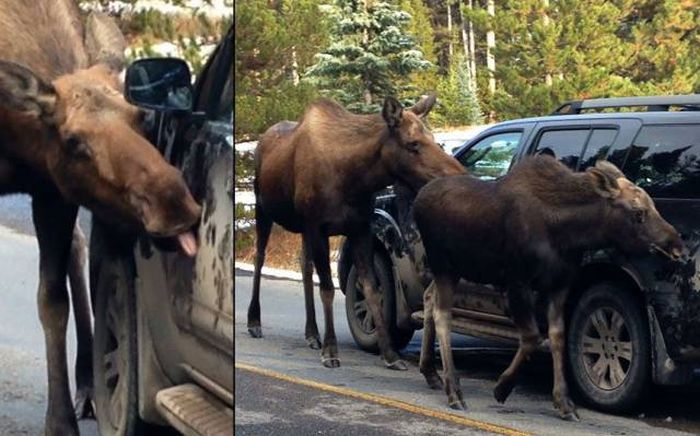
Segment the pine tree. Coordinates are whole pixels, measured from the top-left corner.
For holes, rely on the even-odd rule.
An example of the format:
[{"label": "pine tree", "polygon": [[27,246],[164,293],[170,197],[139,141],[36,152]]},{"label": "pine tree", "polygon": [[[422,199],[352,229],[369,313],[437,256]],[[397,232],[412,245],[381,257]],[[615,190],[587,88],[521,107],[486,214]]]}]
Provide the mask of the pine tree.
[{"label": "pine tree", "polygon": [[647,1],[630,8],[626,20],[630,30],[626,35],[626,40],[631,47],[629,61],[624,68],[625,75],[639,87],[640,94],[675,94],[696,92],[700,91],[700,10],[693,1],[681,0],[665,0],[663,1]]},{"label": "pine tree", "polygon": [[406,79],[411,72],[428,69],[432,63],[426,60],[415,40],[405,29],[412,16],[386,1],[357,0],[336,0],[333,5],[328,5],[325,10],[334,26],[331,31],[331,45],[317,56],[317,62],[306,73],[307,80],[316,85],[328,95],[338,100],[352,110],[360,112],[376,112],[384,95],[397,95],[409,86]]},{"label": "pine tree", "polygon": [[476,91],[471,82],[469,61],[465,59],[463,55],[458,55],[453,60],[448,75],[441,81],[438,87],[439,105],[435,112],[434,121],[437,125],[455,126],[479,124],[483,123],[483,116],[478,99]]}]

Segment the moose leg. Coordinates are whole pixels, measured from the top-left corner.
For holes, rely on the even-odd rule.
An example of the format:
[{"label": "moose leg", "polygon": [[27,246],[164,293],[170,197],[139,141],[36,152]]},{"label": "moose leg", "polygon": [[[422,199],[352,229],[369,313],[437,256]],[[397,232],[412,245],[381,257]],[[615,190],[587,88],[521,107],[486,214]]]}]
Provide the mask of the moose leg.
[{"label": "moose leg", "polygon": [[76,415],[72,407],[68,377],[66,350],[66,330],[69,313],[69,301],[66,283],[67,266],[70,253],[72,234],[77,210],[75,206],[65,204],[56,198],[36,197],[32,201],[33,216],[40,252],[40,273],[38,295],[38,311],[44,333],[47,359],[48,383],[48,405],[45,426],[45,434],[53,436],[78,435]]},{"label": "moose leg", "polygon": [[[386,366],[391,369],[400,370],[407,370],[408,366],[400,357],[398,353],[393,349],[387,327],[383,315],[383,310],[379,292],[377,290],[377,282],[373,266],[373,261],[372,238],[370,228],[367,224],[360,232],[350,236],[355,268],[361,281],[363,293],[371,311],[378,339],[379,348]],[[391,292],[388,288],[385,292]]]},{"label": "moose leg", "polygon": [[334,286],[332,280],[329,255],[330,257],[328,237],[324,236],[315,228],[309,228],[303,235],[305,245],[310,248],[315,267],[319,277],[320,285],[320,293],[323,306],[325,323],[325,333],[322,347],[321,358],[322,364],[329,368],[335,368],[340,366],[340,359],[338,358],[337,341],[334,328],[333,313]]},{"label": "moose leg", "polygon": [[77,336],[77,352],[75,370],[76,385],[75,406],[75,412],[78,419],[88,418],[94,416],[92,404],[93,386],[92,351],[92,325],[90,305],[88,298],[88,291],[85,278],[86,248],[85,236],[77,223],[74,229],[68,266],[68,275]]},{"label": "moose leg", "polygon": [[422,341],[419,367],[428,384],[431,389],[443,389],[443,384],[442,380],[438,374],[435,365],[435,329],[434,314],[435,282],[432,281],[424,293],[424,328]]},{"label": "moose leg", "polygon": [[248,310],[248,317],[247,326],[249,334],[255,338],[262,338],[262,333],[260,311],[260,288],[261,272],[265,259],[265,253],[273,222],[264,212],[259,202],[256,205],[256,210],[255,214],[256,220],[256,255],[254,271],[252,295]]},{"label": "moose leg", "polygon": [[459,383],[459,379],[456,377],[450,338],[452,312],[454,289],[456,282],[454,278],[448,275],[435,273],[435,282],[437,287],[435,295],[434,310],[435,324],[440,347],[440,351],[443,365],[443,375],[445,388],[448,398],[448,403],[451,408],[456,409],[466,410],[467,406],[463,399],[463,397]]},{"label": "moose leg", "polygon": [[321,349],[320,337],[316,321],[314,298],[313,292],[314,288],[313,279],[313,264],[311,256],[311,249],[306,238],[301,237],[303,240],[300,260],[303,282],[306,313],[305,338],[309,347],[313,349]]},{"label": "moose leg", "polygon": [[539,331],[536,322],[533,304],[531,300],[531,295],[525,288],[519,288],[508,291],[509,304],[512,314],[513,320],[520,334],[520,340],[519,347],[510,365],[500,376],[494,390],[494,397],[500,403],[504,403],[514,388],[520,366],[536,349],[539,339]]},{"label": "moose leg", "polygon": [[563,419],[577,421],[579,420],[575,407],[568,394],[568,389],[564,372],[564,354],[565,342],[564,306],[567,294],[567,290],[563,289],[551,295],[548,310],[548,334],[550,341],[551,352],[553,361],[554,382],[553,391],[553,397],[554,405]]}]

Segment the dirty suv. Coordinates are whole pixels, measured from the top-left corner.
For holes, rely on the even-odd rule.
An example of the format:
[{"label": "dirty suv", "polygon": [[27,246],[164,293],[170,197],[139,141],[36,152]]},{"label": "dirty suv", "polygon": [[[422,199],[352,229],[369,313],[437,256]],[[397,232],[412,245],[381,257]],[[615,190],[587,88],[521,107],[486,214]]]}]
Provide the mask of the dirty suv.
[{"label": "dirty suv", "polygon": [[[563,105],[550,116],[516,120],[495,124],[468,141],[453,154],[472,175],[485,180],[493,180],[505,175],[513,164],[528,155],[548,153],[575,170],[582,171],[600,159],[606,159],[622,169],[626,176],[650,194],[663,217],[681,233],[690,255],[685,261],[675,262],[654,255],[632,258],[611,250],[587,253],[567,302],[567,360],[570,379],[581,395],[591,406],[610,411],[623,411],[634,407],[654,383],[664,385],[681,385],[691,382],[700,372],[700,276],[697,266],[700,258],[700,95],[599,99],[570,102]],[[422,327],[422,293],[432,278],[426,267],[424,250],[411,215],[412,193],[397,187],[377,194],[373,224],[375,271],[383,293],[383,307],[395,347],[401,349],[410,341],[416,328]],[[492,286],[469,283],[461,280],[459,294],[455,296],[452,326],[454,332],[517,344],[518,334],[510,318],[510,311],[504,294]],[[340,249],[339,272],[341,287],[346,295],[346,312],[351,332],[359,347],[369,351],[377,350],[377,340],[371,313],[367,310],[347,246]],[[542,299],[538,299],[538,321],[546,338],[546,318]]]},{"label": "dirty suv", "polygon": [[202,208],[201,218],[189,236],[178,241],[152,238],[144,234],[125,234],[94,219],[90,244],[90,281],[95,320],[93,360],[96,416],[102,436],[152,434],[151,424],[168,425],[187,435],[233,434],[233,262],[232,258],[233,192],[233,31],[231,27],[211,56],[192,87],[188,65],[180,59],[166,58],[143,59],[133,63],[126,73],[125,94],[130,102],[152,111],[155,116],[151,140],[169,162],[181,170],[191,192]]}]

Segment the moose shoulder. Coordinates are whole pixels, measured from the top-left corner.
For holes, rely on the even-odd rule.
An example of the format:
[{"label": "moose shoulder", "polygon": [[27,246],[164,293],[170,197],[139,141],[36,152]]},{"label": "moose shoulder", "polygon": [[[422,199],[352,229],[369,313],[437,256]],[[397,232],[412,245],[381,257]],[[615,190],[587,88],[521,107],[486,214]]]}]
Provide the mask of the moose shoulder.
[{"label": "moose shoulder", "polygon": [[449,338],[451,311],[454,288],[460,277],[475,282],[499,285],[506,289],[513,320],[521,335],[519,348],[511,364],[501,376],[494,392],[497,400],[503,402],[512,390],[520,364],[534,351],[539,340],[539,333],[534,314],[532,290],[537,290],[549,298],[548,318],[550,343],[554,365],[554,403],[563,418],[576,418],[575,408],[568,395],[563,368],[564,336],[564,304],[569,287],[585,250],[613,247],[625,253],[636,254],[657,251],[675,259],[681,256],[683,247],[677,231],[661,217],[646,192],[632,183],[612,164],[602,161],[583,173],[575,173],[548,155],[525,158],[500,180],[489,183],[466,175],[441,179],[428,183],[419,193],[414,204],[415,219],[424,241],[428,264],[435,277],[435,286],[425,293],[425,329],[420,368],[430,386],[438,388],[442,383],[435,370],[432,353],[433,342],[437,331],[445,369],[445,387],[451,407],[465,408],[452,361]]}]

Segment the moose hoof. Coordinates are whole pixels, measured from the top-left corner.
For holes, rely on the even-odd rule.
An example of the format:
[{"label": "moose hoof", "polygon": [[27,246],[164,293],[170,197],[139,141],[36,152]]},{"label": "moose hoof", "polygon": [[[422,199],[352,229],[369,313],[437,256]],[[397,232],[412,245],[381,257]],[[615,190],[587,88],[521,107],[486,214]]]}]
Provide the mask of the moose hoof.
[{"label": "moose hoof", "polygon": [[555,401],[555,406],[562,420],[571,421],[577,422],[581,420],[578,415],[574,403],[567,397],[563,397],[565,398],[559,401]]},{"label": "moose hoof", "polygon": [[306,340],[308,346],[312,349],[317,350],[321,349],[321,343],[319,337],[315,336],[317,337],[307,337]]},{"label": "moose hoof", "polygon": [[340,367],[340,359],[335,357],[325,357],[321,356],[321,361],[324,367],[331,368],[336,368]]},{"label": "moose hoof", "polygon": [[466,411],[467,410],[467,406],[464,400],[460,399],[457,399],[450,401],[449,406],[451,409],[458,410]]},{"label": "moose hoof", "polygon": [[74,408],[76,417],[78,420],[89,419],[95,419],[94,410],[94,406],[92,396],[92,389],[78,389],[75,397]]},{"label": "moose hoof", "polygon": [[248,326],[248,331],[251,337],[256,338],[261,338],[263,337],[262,333],[262,329],[261,326]]},{"label": "moose hoof", "polygon": [[408,366],[406,362],[401,359],[399,359],[392,362],[388,362],[386,361],[384,362],[386,367],[393,370],[404,371],[408,370]]},{"label": "moose hoof", "polygon": [[572,422],[577,422],[581,421],[579,416],[575,410],[567,412],[565,412],[559,411],[561,419]]},{"label": "moose hoof", "polygon": [[507,381],[499,381],[494,389],[493,393],[495,398],[498,403],[504,403],[511,393],[514,387],[514,383],[510,381]]},{"label": "moose hoof", "polygon": [[427,383],[430,388],[430,389],[437,390],[442,390],[444,386],[441,378],[437,373],[433,372],[433,373],[426,374],[424,375]]}]

